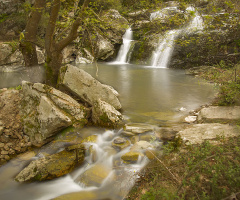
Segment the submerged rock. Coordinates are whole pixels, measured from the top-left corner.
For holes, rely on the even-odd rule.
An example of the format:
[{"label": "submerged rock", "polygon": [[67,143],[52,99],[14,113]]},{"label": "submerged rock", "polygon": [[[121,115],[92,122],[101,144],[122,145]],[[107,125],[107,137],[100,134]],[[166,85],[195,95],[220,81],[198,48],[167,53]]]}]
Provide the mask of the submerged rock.
[{"label": "submerged rock", "polygon": [[84,156],[85,150],[83,144],[82,146],[78,146],[76,152],[76,148],[71,149],[71,151],[65,150],[62,151],[58,153],[45,157],[40,158],[37,160],[33,161],[16,176],[15,180],[19,182],[23,182],[38,181],[48,180],[62,176],[69,173],[70,172],[77,166],[81,164],[84,160]]},{"label": "submerged rock", "polygon": [[76,122],[81,125],[85,125],[88,121],[88,118],[90,114],[90,110],[79,103],[69,96],[49,86],[39,83],[30,83],[24,81],[22,84],[22,91],[23,95],[21,107],[21,114],[24,125],[24,133],[30,137],[30,141],[36,146],[40,146],[46,142],[46,140],[60,131]]},{"label": "submerged rock", "polygon": [[99,187],[104,180],[110,174],[111,170],[111,168],[109,168],[101,164],[97,164],[92,167],[84,172],[80,177],[76,179],[76,182],[80,182],[86,185],[87,186],[95,186]]}]

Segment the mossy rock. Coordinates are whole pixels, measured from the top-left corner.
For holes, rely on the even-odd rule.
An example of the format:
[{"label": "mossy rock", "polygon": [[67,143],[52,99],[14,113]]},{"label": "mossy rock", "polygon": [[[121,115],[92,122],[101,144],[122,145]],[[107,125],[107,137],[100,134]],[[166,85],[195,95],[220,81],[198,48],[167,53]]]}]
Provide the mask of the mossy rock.
[{"label": "mossy rock", "polygon": [[112,143],[112,146],[116,149],[121,150],[129,146],[130,146],[131,142],[130,144],[130,141],[123,138],[120,139],[123,139],[123,142],[116,142],[116,138]]},{"label": "mossy rock", "polygon": [[84,172],[79,178],[77,178],[76,182],[80,182],[85,184],[87,186],[95,186],[99,187],[104,180],[109,174],[111,172],[111,168],[109,168],[101,164],[97,164]]},{"label": "mossy rock", "polygon": [[40,181],[48,180],[63,176],[64,175],[70,173],[75,167],[80,165],[84,160],[85,151],[84,146],[80,146],[82,147],[77,150],[79,151],[67,151],[65,150],[55,154],[45,157],[33,161],[16,176],[15,180],[19,182],[23,182]]},{"label": "mossy rock", "polygon": [[137,152],[131,151],[126,153],[120,158],[126,163],[136,163],[138,160],[139,156],[142,157],[144,156],[144,154],[140,152]]},{"label": "mossy rock", "polygon": [[86,137],[88,138],[83,139],[81,143],[97,143],[98,135],[92,135],[90,136]]}]

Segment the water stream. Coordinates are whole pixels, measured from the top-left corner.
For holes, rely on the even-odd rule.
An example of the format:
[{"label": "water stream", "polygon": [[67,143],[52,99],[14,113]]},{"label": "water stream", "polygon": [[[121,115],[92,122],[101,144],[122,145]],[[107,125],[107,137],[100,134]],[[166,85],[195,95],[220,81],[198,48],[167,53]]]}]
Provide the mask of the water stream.
[{"label": "water stream", "polygon": [[[21,200],[48,200],[64,194],[73,193],[64,199],[71,199],[76,194],[78,199],[91,200],[102,199],[120,200],[125,196],[135,181],[138,177],[138,172],[149,160],[145,157],[140,158],[139,162],[134,164],[126,164],[121,161],[121,155],[128,151],[131,146],[121,151],[117,151],[112,148],[112,141],[122,135],[122,130],[108,130],[96,128],[87,128],[70,132],[58,140],[39,150],[37,156],[31,159],[35,159],[47,153],[50,154],[62,149],[67,140],[65,137],[69,138],[84,137],[95,134],[99,135],[96,143],[91,143],[85,144],[92,147],[94,154],[88,154],[83,165],[70,174],[66,176],[50,181],[38,183],[20,184],[14,181],[15,175],[30,161],[15,160],[0,168],[0,200],[16,199]],[[126,64],[116,65],[98,63],[98,79],[102,82],[113,86],[120,94],[120,98],[123,108],[123,114],[128,122],[139,122],[161,126],[170,123],[175,123],[184,115],[191,110],[196,108],[203,104],[208,103],[213,98],[214,94],[212,86],[204,83],[192,77],[185,75],[183,70],[175,70],[163,68],[152,68],[143,66]],[[82,178],[87,174],[91,173],[95,169],[101,174],[105,174],[104,178],[98,184],[86,185]],[[85,70],[94,76],[96,75],[96,65],[76,65]],[[18,75],[14,73],[9,73],[9,80],[13,80]],[[6,87],[11,81],[0,82]],[[180,108],[185,108],[183,113]],[[0,81],[2,76],[0,72]]]}]

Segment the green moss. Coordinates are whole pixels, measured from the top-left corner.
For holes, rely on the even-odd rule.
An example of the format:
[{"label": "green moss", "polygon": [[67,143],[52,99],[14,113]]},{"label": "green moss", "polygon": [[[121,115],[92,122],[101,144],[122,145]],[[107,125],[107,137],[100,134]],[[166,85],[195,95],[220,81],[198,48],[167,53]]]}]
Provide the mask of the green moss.
[{"label": "green moss", "polygon": [[110,122],[106,113],[104,113],[98,118],[104,123],[109,123]]}]

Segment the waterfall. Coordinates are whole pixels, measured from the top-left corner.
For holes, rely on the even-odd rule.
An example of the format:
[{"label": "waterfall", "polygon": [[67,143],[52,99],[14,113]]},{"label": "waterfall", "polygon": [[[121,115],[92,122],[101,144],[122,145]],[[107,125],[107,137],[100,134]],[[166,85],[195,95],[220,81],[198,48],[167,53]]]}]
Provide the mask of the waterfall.
[{"label": "waterfall", "polygon": [[153,52],[152,66],[158,67],[161,68],[166,68],[169,62],[173,49],[174,44],[174,40],[178,35],[180,31],[178,30],[171,30],[166,33],[163,40],[162,39],[158,46],[157,51]]},{"label": "waterfall", "polygon": [[205,29],[204,28],[204,23],[202,18],[199,14],[195,9],[195,8],[191,6],[187,8],[186,11],[190,12],[194,12],[195,17],[194,15],[194,17],[186,29],[186,30],[183,31],[191,32],[201,30]]},{"label": "waterfall", "polygon": [[[205,29],[204,28],[204,23],[202,18],[195,9],[195,8],[191,6],[187,8],[186,11],[190,12],[194,12],[194,17],[186,28],[182,29],[176,30],[167,31],[165,35],[164,34],[164,39],[160,40],[157,50],[153,52],[153,55],[151,65],[154,67],[163,68],[167,68],[169,61],[171,58],[171,57],[174,47],[175,38],[180,34],[183,32],[188,33],[186,34],[196,31]],[[157,14],[156,13],[152,13],[154,14],[153,16],[151,15],[153,18],[157,16]]]},{"label": "waterfall", "polygon": [[131,29],[132,28],[128,28],[123,36],[123,44],[121,46],[119,51],[115,62],[113,63],[120,64],[125,64],[127,63],[128,55],[129,50],[131,46],[131,44],[133,33]]}]

